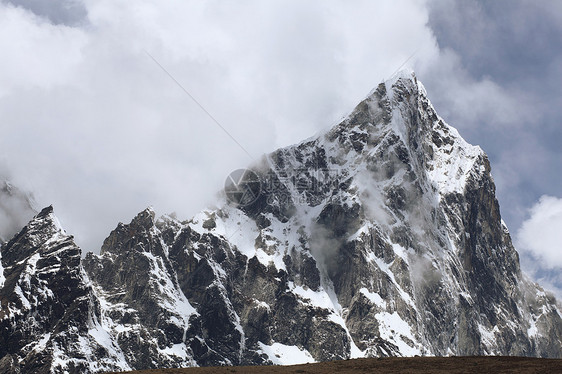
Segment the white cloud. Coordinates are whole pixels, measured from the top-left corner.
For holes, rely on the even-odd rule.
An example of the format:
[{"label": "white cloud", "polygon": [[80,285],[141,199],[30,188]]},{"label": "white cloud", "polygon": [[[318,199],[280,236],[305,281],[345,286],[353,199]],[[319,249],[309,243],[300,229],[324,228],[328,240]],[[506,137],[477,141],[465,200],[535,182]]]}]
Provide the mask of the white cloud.
[{"label": "white cloud", "polygon": [[11,5],[0,4],[0,44],[4,58],[0,59],[0,99],[4,99],[18,90],[35,89],[42,89],[68,83],[81,59],[80,49],[84,47],[86,34],[81,30],[64,26],[51,25],[48,21],[22,9]]},{"label": "white cloud", "polygon": [[[516,119],[525,118],[530,111],[517,94],[486,78],[475,80],[466,72],[456,52],[439,49],[428,23],[428,10],[425,1],[403,0],[390,2],[294,1],[144,1],[104,0],[68,0],[84,11],[72,13],[70,25],[52,23],[60,9],[49,13],[32,1],[17,1],[33,11],[0,2],[0,47],[7,58],[0,60],[0,161],[9,167],[15,182],[34,191],[39,205],[53,204],[64,225],[86,250],[98,250],[104,237],[120,221],[129,221],[137,212],[152,204],[159,213],[175,211],[185,219],[213,201],[228,172],[248,164],[251,160],[176,86],[144,52],[149,51],[255,158],[278,147],[297,142],[338,121],[374,87],[397,69],[414,51],[418,51],[410,63],[424,83],[439,112],[464,135],[480,122],[505,128]],[[495,175],[512,175],[499,169]]]},{"label": "white cloud", "polygon": [[143,50],[150,52],[254,157],[308,137],[342,117],[370,90],[394,71],[417,47],[424,47],[423,57],[438,53],[432,34],[427,27],[427,12],[422,1],[404,0],[390,3],[362,1],[351,4],[338,1],[283,1],[199,2],[86,0],[83,6],[87,18],[78,22],[52,24],[56,14],[37,8],[36,3],[20,2],[22,8],[0,2],[0,47],[7,58],[0,60],[0,160],[9,166],[15,182],[34,191],[39,205],[53,204],[63,224],[86,250],[97,250],[105,237],[118,221],[126,221],[151,203],[160,213],[175,211],[186,219],[213,200],[229,171],[249,164],[249,158],[168,78]]},{"label": "white cloud", "polygon": [[560,198],[544,195],[530,210],[530,217],[523,224],[517,233],[517,240],[519,249],[528,252],[535,258],[539,260],[541,267],[547,269],[562,268],[562,198]]}]

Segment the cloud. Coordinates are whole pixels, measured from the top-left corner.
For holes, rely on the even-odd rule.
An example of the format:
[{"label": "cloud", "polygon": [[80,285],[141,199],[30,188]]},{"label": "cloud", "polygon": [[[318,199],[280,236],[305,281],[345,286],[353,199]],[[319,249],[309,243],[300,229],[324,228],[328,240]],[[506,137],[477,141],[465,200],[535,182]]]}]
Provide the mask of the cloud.
[{"label": "cloud", "polygon": [[530,216],[523,224],[517,233],[517,242],[520,250],[528,252],[534,257],[539,260],[542,268],[549,269],[557,268],[562,269],[562,198],[554,197],[545,195],[529,210]]},{"label": "cloud", "polygon": [[[230,171],[246,166],[252,160],[149,58],[147,50],[220,122],[253,157],[302,140],[340,120],[376,85],[389,76],[416,50],[411,62],[439,113],[469,141],[480,145],[490,155],[504,217],[512,227],[540,194],[555,194],[560,183],[558,141],[560,134],[558,106],[561,96],[558,80],[562,58],[558,52],[545,53],[544,74],[531,69],[524,79],[506,79],[502,69],[519,76],[525,71],[516,58],[505,59],[518,45],[500,40],[502,35],[521,38],[542,19],[545,23],[533,37],[546,37],[555,43],[558,22],[553,15],[516,22],[527,10],[524,2],[505,10],[499,22],[496,8],[476,2],[458,4],[409,0],[390,2],[293,1],[181,2],[143,0],[134,3],[114,0],[45,2],[15,1],[0,3],[0,45],[6,58],[0,61],[0,163],[9,166],[15,184],[34,192],[39,205],[53,204],[63,224],[85,250],[97,251],[106,235],[120,221],[126,221],[150,204],[160,213],[175,211],[185,219],[213,201]],[[534,15],[550,14],[556,3],[527,6]],[[499,64],[475,64],[491,54]]]},{"label": "cloud", "polygon": [[478,78],[491,77],[505,84],[511,83],[512,87],[533,83],[538,75],[544,74],[550,67],[551,61],[560,55],[562,28],[559,21],[562,8],[559,2],[555,0],[532,2],[521,0],[501,0],[495,1],[469,0],[461,2],[452,2],[444,0],[436,0],[429,3],[430,12],[429,16],[431,25],[441,46],[451,48],[458,52],[472,76]]},{"label": "cloud", "polygon": [[108,232],[120,221],[126,221],[150,204],[160,213],[175,211],[185,219],[213,201],[230,171],[247,165],[251,160],[144,52],[152,54],[236,139],[254,157],[308,137],[340,119],[376,85],[391,74],[418,46],[425,46],[424,57],[436,53],[436,44],[427,25],[428,14],[422,2],[406,0],[390,3],[357,2],[352,6],[340,1],[202,2],[139,1],[68,1],[49,6],[32,1],[0,3],[0,45],[7,58],[0,61],[0,161],[11,169],[14,183],[34,192],[39,205],[53,204],[62,223],[84,249],[97,251]]}]

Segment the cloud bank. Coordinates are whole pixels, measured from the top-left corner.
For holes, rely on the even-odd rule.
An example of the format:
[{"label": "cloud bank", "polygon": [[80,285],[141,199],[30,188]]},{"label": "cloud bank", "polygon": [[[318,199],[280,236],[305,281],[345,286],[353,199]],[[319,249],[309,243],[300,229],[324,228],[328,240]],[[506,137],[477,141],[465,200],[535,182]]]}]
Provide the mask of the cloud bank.
[{"label": "cloud bank", "polygon": [[0,3],[0,44],[5,58],[0,60],[0,164],[9,167],[15,184],[34,192],[39,207],[52,204],[63,225],[86,251],[98,251],[105,236],[120,221],[126,222],[150,204],[160,213],[174,212],[185,219],[213,202],[228,173],[253,161],[146,55],[148,51],[256,160],[262,154],[306,138],[340,120],[376,85],[387,78],[415,52],[408,64],[418,73],[439,113],[471,143],[481,145],[490,157],[504,219],[513,230],[523,222],[527,209],[543,194],[558,195],[562,181],[560,173],[561,97],[562,25],[558,2],[464,2],[403,0],[390,2],[296,1],[143,1],[69,0],[57,2],[14,0]]},{"label": "cloud bank", "polygon": [[391,74],[417,47],[424,46],[425,54],[432,55],[437,51],[423,3],[403,0],[391,5],[361,2],[352,7],[338,1],[218,2],[145,2],[103,1],[82,2],[70,10],[56,7],[47,11],[35,1],[0,3],[0,45],[9,58],[0,62],[1,161],[12,170],[15,182],[34,191],[39,205],[53,204],[63,224],[86,250],[98,251],[104,236],[120,221],[126,221],[150,204],[161,213],[174,211],[186,218],[214,200],[228,173],[252,161],[144,52],[152,54],[254,157],[308,137],[342,118],[369,90]]}]

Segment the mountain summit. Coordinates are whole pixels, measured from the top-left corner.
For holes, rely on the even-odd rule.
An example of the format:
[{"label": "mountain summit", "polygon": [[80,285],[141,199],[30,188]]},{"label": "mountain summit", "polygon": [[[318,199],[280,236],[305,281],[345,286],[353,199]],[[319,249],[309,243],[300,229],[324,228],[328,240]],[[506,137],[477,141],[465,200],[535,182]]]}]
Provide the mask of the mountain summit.
[{"label": "mountain summit", "polygon": [[337,126],[315,137],[264,156],[259,163],[231,177],[218,208],[205,210],[184,223],[170,216],[156,217],[151,209],[144,210],[128,224],[120,223],[104,242],[100,255],[90,253],[80,262],[77,247],[57,224],[52,211],[44,211],[2,248],[0,369],[9,372],[82,372],[204,365],[287,364],[358,357],[432,355],[507,355],[562,357],[562,315],[555,299],[521,273],[517,251],[501,218],[488,158],[480,148],[469,144],[437,115],[423,87],[413,73],[402,72],[380,85]]}]

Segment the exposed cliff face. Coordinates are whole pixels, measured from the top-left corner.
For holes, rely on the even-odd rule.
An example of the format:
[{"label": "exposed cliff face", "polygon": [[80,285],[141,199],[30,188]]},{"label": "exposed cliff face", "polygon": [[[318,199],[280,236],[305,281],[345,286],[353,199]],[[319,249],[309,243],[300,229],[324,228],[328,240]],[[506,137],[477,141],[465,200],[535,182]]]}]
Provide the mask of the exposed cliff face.
[{"label": "exposed cliff face", "polygon": [[[3,367],[47,370],[55,365],[83,371],[112,368],[135,369],[173,366],[290,363],[368,356],[409,355],[483,355],[487,354],[562,357],[562,318],[555,300],[521,273],[518,256],[501,218],[488,159],[480,148],[469,145],[435,113],[422,86],[412,74],[403,73],[376,88],[342,123],[319,136],[269,154],[252,168],[252,186],[242,183],[238,188],[252,188],[252,199],[228,199],[182,223],[169,215],[156,219],[150,209],[143,211],[127,225],[121,223],[104,242],[100,255],[88,254],[80,265],[79,250],[56,224],[51,212],[44,211],[2,249],[5,282],[1,290],[3,334],[0,347],[13,347],[1,353]],[[56,271],[42,270],[47,257],[57,264]],[[45,336],[43,346],[32,345],[29,336]],[[35,279],[38,286],[27,291],[26,279]],[[94,366],[86,364],[89,357],[104,357]],[[255,175],[261,181],[256,191]]]},{"label": "exposed cliff face", "polygon": [[122,368],[125,363],[107,353],[109,341],[104,340],[105,332],[101,329],[98,321],[99,305],[92,291],[81,265],[81,252],[74,242],[72,236],[67,235],[54,215],[52,206],[44,209],[18,234],[1,248],[3,275],[0,296],[1,307],[0,319],[0,371],[8,373],[48,373],[52,371],[86,372]]},{"label": "exposed cliff face", "polygon": [[160,231],[154,226],[154,214],[150,209],[142,212],[128,225],[120,224],[104,242],[100,256],[89,253],[83,261],[85,269],[92,280],[95,294],[102,304],[101,314],[105,329],[111,337],[119,351],[133,369],[186,365],[193,365],[191,350],[184,343],[190,319],[196,312],[179,288],[175,274],[168,258],[168,247],[162,239]]}]

